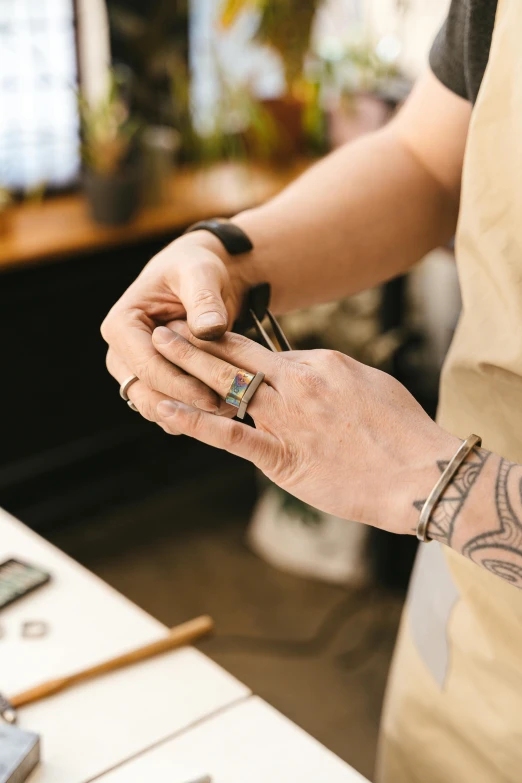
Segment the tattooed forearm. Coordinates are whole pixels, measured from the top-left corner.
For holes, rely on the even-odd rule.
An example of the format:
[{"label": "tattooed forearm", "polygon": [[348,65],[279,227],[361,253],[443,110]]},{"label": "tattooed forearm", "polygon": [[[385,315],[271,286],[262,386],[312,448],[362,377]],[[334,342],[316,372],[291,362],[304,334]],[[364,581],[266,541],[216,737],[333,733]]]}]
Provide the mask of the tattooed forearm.
[{"label": "tattooed forearm", "polygon": [[[428,536],[454,548],[477,564],[522,589],[522,466],[498,457],[482,449],[474,449],[460,469],[435,508],[428,527]],[[471,492],[480,478],[481,486],[478,498]],[[420,510],[425,501],[418,501],[413,505]],[[442,462],[437,465],[442,473],[447,463]],[[487,463],[492,465],[490,470],[483,471]]]},{"label": "tattooed forearm", "polygon": [[[434,510],[430,519],[428,533],[429,537],[447,545],[451,547],[455,524],[471,491],[472,487],[478,479],[490,453],[482,449],[474,448],[467,459],[460,467],[452,481]],[[448,464],[448,461],[438,461],[437,465],[442,475]],[[426,500],[419,500],[414,503],[415,508],[421,512]]]},{"label": "tattooed forearm", "polygon": [[498,526],[491,530],[477,535],[467,542],[462,549],[462,553],[478,564],[522,588],[522,482],[520,466],[501,458],[499,465],[495,487],[495,504]]}]

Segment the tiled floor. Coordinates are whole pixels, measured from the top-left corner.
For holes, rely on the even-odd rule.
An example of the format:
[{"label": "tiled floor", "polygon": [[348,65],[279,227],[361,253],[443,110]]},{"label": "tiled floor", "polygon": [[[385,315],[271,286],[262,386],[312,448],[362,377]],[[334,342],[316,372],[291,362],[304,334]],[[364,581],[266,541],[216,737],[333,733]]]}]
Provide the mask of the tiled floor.
[{"label": "tiled floor", "polygon": [[293,577],[274,570],[250,552],[242,542],[252,505],[253,489],[251,473],[230,480],[220,475],[163,493],[139,505],[103,515],[80,528],[54,536],[54,541],[124,594],[169,626],[201,613],[211,613],[217,626],[216,636],[202,643],[200,648],[371,780],[372,776],[382,699],[402,603],[401,598],[371,587],[357,592]]}]

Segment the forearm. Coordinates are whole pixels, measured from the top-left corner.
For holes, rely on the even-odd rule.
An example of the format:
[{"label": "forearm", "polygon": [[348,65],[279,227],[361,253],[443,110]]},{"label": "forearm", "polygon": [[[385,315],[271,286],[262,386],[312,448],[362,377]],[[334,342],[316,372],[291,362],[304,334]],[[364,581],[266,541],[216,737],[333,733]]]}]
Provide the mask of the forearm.
[{"label": "forearm", "polygon": [[484,568],[518,587],[522,587],[522,466],[508,461],[483,449],[475,449],[459,470],[434,511],[428,529],[429,536],[451,547]]},{"label": "forearm", "polygon": [[342,148],[315,166],[277,197],[263,206],[240,214],[234,220],[252,237],[255,247],[244,267],[250,283],[265,281],[271,282],[274,310],[281,312],[318,302],[332,300],[377,284],[406,270],[431,249],[448,241],[455,229],[459,200],[451,196],[410,150],[392,125]]}]

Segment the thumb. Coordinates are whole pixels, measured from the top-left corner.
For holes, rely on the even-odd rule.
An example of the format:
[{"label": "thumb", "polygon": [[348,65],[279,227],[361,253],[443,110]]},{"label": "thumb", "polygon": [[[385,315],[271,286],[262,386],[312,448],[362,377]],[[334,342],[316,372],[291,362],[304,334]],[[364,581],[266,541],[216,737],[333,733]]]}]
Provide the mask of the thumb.
[{"label": "thumb", "polygon": [[227,309],[224,302],[224,288],[228,282],[226,270],[215,263],[200,263],[193,266],[187,265],[181,287],[181,299],[186,311],[188,326],[195,337],[204,340],[211,340],[220,338],[226,331],[229,319]]}]

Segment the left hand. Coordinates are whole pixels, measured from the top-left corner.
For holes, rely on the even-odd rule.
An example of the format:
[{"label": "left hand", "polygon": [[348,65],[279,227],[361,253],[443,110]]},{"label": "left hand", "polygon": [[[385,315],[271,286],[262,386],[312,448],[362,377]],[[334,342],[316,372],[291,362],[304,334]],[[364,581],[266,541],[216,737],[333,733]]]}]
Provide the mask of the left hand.
[{"label": "left hand", "polygon": [[392,377],[335,351],[319,350],[275,354],[245,337],[232,333],[215,342],[201,342],[194,337],[184,322],[178,321],[156,329],[153,334],[154,347],[170,362],[204,383],[224,399],[239,367],[253,373],[264,371],[265,379],[247,407],[256,428],[170,400],[157,403],[156,420],[166,431],[185,434],[250,460],[273,482],[307,503],[329,513],[399,533],[413,533],[418,519],[413,503],[427,496],[439,477],[437,460],[450,458],[460,443],[434,423],[404,387]]}]

